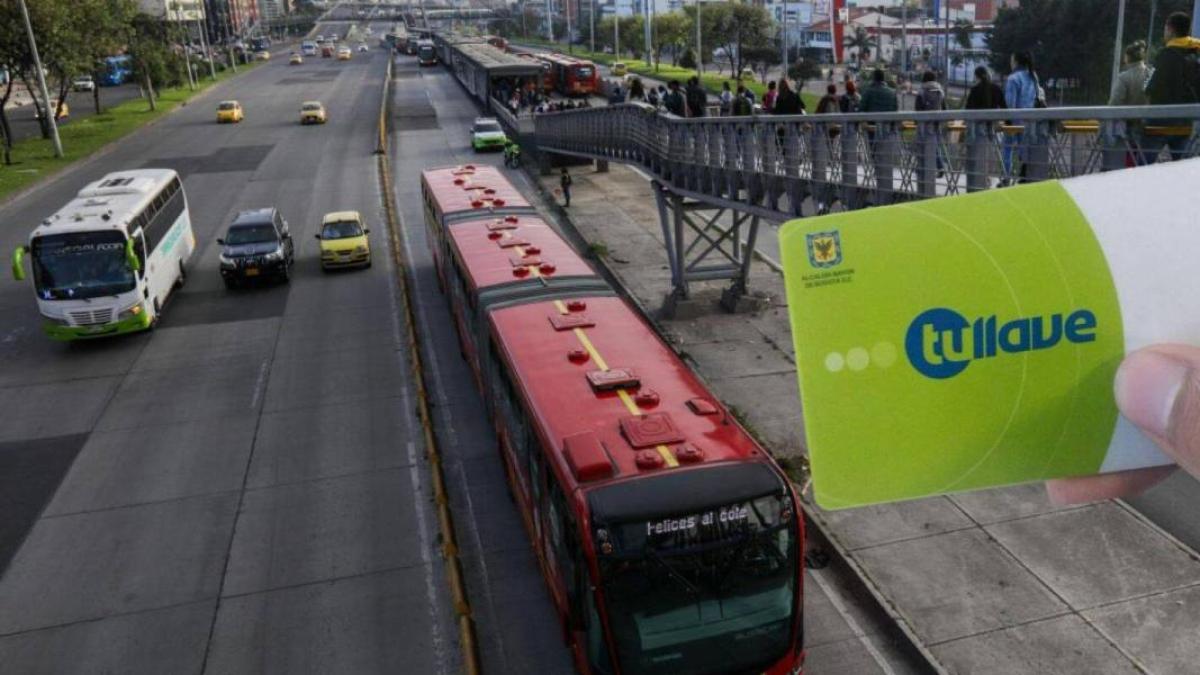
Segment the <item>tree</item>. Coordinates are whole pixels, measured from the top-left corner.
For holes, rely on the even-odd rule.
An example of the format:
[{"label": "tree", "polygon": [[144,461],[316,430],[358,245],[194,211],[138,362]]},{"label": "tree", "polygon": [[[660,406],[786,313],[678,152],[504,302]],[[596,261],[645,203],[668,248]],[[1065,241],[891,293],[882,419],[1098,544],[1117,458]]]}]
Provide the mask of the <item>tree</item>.
[{"label": "tree", "polygon": [[[652,44],[656,69],[661,60],[663,49],[668,46],[677,47],[682,44],[686,44],[689,27],[693,26],[686,15],[681,12],[671,12],[655,15],[652,20]],[[678,55],[678,48],[674,53]]]},{"label": "tree", "polygon": [[[998,72],[1009,73],[1009,55],[1020,50],[1033,53],[1037,73],[1041,81],[1068,79],[1077,80],[1080,86],[1068,96],[1074,103],[1102,103],[1107,99],[1112,73],[1113,37],[1117,23],[1117,3],[1110,0],[1023,0],[1018,7],[1001,8],[986,41],[992,55],[991,64]],[[1151,0],[1128,0],[1125,20],[1123,44],[1145,38],[1149,29],[1156,41],[1161,40],[1161,19],[1174,11],[1190,11],[1192,4],[1189,0],[1157,0],[1156,27],[1148,26]]]},{"label": "tree", "polygon": [[798,60],[792,62],[788,69],[787,76],[796,83],[795,88],[796,91],[802,91],[806,81],[820,78],[822,74],[821,68],[819,64],[816,60],[807,58]]},{"label": "tree", "polygon": [[857,62],[861,68],[864,56],[869,58],[870,51],[878,46],[878,42],[876,38],[870,35],[864,27],[859,26],[854,29],[853,34],[843,37],[843,46],[854,51]]},{"label": "tree", "polygon": [[150,110],[157,110],[155,87],[155,81],[165,84],[170,80],[171,68],[171,55],[167,47],[166,27],[163,22],[145,13],[137,13],[131,21],[132,30],[129,48],[134,74],[146,90]]},{"label": "tree", "polygon": [[[89,72],[98,75],[104,59],[119,53],[129,41],[132,29],[132,19],[136,12],[136,7],[132,0],[77,0],[75,12],[80,18],[80,23],[86,27],[82,49],[86,53],[87,67],[82,72]],[[95,114],[101,114],[101,86],[95,86],[92,91]]]},{"label": "tree", "polygon": [[762,81],[766,82],[769,69],[782,63],[782,55],[779,49],[770,45],[765,46],[747,47],[743,49],[743,58],[750,68],[759,74]]},{"label": "tree", "polygon": [[974,27],[972,23],[964,19],[960,19],[955,22],[952,28],[955,40],[959,47],[964,50],[971,49],[972,45],[971,36],[971,32]]},{"label": "tree", "polygon": [[723,2],[719,3],[706,3],[702,10],[702,33],[711,29],[711,35],[701,35],[705,44],[719,45],[728,57],[731,76],[740,75],[745,65],[744,47],[762,47],[769,43],[772,33],[772,19],[764,7],[736,2]]},{"label": "tree", "polygon": [[0,133],[3,137],[4,164],[8,165],[12,164],[11,152],[13,141],[11,126],[7,114],[7,105],[10,99],[18,73],[22,71],[28,58],[28,45],[26,41],[19,10],[14,2],[0,2],[0,68],[8,69],[9,77],[0,92]]}]

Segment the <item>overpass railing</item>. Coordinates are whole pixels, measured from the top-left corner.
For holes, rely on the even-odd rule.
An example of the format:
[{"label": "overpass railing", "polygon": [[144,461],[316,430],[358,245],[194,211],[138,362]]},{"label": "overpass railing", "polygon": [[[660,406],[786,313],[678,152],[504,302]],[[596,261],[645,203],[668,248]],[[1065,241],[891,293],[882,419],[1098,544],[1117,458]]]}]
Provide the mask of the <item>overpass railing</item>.
[{"label": "overpass railing", "polygon": [[1194,123],[1200,119],[1200,105],[1137,107],[1097,107],[772,116],[680,118],[639,102],[606,107],[541,114],[535,118],[536,141],[540,150],[637,165],[650,172],[663,189],[690,198],[774,220],[840,208],[849,209],[984,190],[1019,182],[1059,178],[1142,165],[1170,155],[1194,157],[1198,149]]}]

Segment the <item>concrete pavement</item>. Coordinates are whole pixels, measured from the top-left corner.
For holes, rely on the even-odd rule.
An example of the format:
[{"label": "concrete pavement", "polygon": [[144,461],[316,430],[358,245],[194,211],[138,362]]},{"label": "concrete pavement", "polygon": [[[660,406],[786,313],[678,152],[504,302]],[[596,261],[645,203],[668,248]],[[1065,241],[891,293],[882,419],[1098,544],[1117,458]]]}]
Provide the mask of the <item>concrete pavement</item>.
[{"label": "concrete pavement", "polygon": [[[1178,478],[1134,503],[1148,513],[1161,512],[1155,523],[1123,501],[1060,508],[1049,503],[1040,484],[816,514],[921,641],[950,672],[993,673],[1052,672],[1056,673],[1193,672],[1200,661],[1200,643],[1192,638],[1200,618],[1200,560],[1195,551],[1195,510],[1178,510],[1197,501],[1195,485],[1190,479]],[[728,405],[735,406],[777,456],[803,457],[804,439],[782,277],[767,265],[754,264],[750,287],[766,299],[765,308],[752,314],[724,315],[713,303],[718,285],[694,284],[702,317],[658,323]],[[605,245],[607,259],[631,294],[647,307],[658,308],[669,286],[669,269],[649,180],[628,168],[614,164],[607,174],[581,168],[573,171],[572,207],[565,214],[587,241]],[[775,234],[769,229],[760,236],[760,249],[771,256],[778,249]],[[558,185],[556,176],[542,179],[548,193]]]},{"label": "concrete pavement", "polygon": [[[0,430],[0,487],[8,504],[0,543],[0,668],[6,672],[238,673],[457,672],[458,652],[438,552],[426,471],[415,426],[375,167],[375,127],[386,54],[376,49],[349,62],[314,59],[297,68],[275,60],[213,90],[94,161],[85,162],[0,210],[0,246],[8,250],[25,240],[32,225],[67,201],[83,184],[122,167],[170,166],[182,172],[198,241],[186,288],[171,300],[155,332],[74,346],[44,339],[28,283],[1,286],[0,401],[7,416]],[[218,276],[216,239],[237,209],[279,205],[295,236],[298,261],[291,284],[226,292]],[[358,208],[372,226],[373,268],[328,275],[318,270],[315,233],[321,213]],[[237,97],[248,111],[243,124],[217,127],[213,122],[215,102]],[[332,118],[325,127],[298,126],[299,102],[323,99]]]}]

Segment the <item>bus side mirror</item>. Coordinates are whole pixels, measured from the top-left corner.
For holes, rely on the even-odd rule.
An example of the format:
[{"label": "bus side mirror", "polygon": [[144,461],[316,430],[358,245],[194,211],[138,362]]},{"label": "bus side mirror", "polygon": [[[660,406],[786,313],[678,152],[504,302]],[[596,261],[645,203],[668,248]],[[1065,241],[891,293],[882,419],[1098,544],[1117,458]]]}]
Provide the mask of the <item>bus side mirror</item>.
[{"label": "bus side mirror", "polygon": [[134,247],[134,239],[126,239],[125,254],[126,261],[130,269],[136,272],[141,272],[141,263],[136,254]]},{"label": "bus side mirror", "polygon": [[364,234],[368,234],[372,231],[371,230],[370,228],[364,228]]},{"label": "bus side mirror", "polygon": [[14,249],[12,256],[12,274],[14,279],[18,281],[25,281],[25,274],[23,266],[23,258],[28,249],[24,246],[19,246]]}]

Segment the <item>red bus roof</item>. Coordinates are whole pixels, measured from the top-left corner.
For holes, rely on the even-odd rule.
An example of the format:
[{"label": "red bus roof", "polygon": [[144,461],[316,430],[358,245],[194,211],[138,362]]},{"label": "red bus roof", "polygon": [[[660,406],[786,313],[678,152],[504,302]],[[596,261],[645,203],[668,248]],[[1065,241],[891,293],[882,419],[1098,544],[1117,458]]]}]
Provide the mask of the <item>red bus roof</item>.
[{"label": "red bus roof", "polygon": [[543,60],[555,63],[560,65],[573,66],[594,66],[594,64],[590,61],[559,53],[541,53],[536,56]]},{"label": "red bus roof", "polygon": [[581,300],[539,302],[497,309],[491,313],[492,322],[531,409],[564,475],[573,477],[577,483],[604,484],[614,480],[730,460],[766,460],[765,453],[656,333],[621,298],[596,296]]},{"label": "red bus roof", "polygon": [[510,215],[458,222],[448,228],[453,245],[462,261],[464,270],[473,289],[480,289],[531,277],[596,276],[591,267],[540,217],[527,215]]},{"label": "red bus roof", "polygon": [[497,168],[487,165],[476,165],[468,164],[424,171],[422,175],[423,188],[435,206],[438,219],[457,213],[468,211],[479,211],[485,215],[490,208],[532,208],[528,201]]}]

